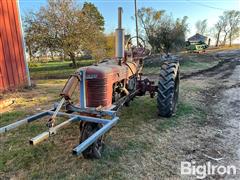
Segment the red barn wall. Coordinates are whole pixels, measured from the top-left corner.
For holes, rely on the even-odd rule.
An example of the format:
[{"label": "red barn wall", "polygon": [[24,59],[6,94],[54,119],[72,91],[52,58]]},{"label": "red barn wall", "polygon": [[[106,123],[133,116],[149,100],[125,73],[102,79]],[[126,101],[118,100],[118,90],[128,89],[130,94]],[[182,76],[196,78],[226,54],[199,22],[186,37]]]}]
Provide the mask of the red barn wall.
[{"label": "red barn wall", "polygon": [[24,53],[23,45],[22,40],[21,27],[19,19],[19,15],[17,3],[17,0],[0,0],[0,91],[9,89],[13,89],[17,87],[25,85],[27,82],[27,76],[25,68]]}]

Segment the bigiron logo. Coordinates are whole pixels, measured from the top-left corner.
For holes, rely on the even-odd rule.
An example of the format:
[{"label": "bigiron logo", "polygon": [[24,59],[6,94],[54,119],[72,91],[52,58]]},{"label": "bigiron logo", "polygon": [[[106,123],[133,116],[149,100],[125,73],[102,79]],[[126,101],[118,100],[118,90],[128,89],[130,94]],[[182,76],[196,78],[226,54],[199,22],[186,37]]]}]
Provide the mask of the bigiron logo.
[{"label": "bigiron logo", "polygon": [[232,165],[227,166],[219,165],[214,165],[210,162],[205,163],[207,164],[200,165],[196,165],[196,162],[194,161],[190,162],[184,161],[185,162],[181,162],[181,175],[191,175],[196,176],[196,178],[202,179],[207,177],[209,175],[218,175],[222,176],[227,175],[236,175],[237,171],[237,170],[236,166]]}]

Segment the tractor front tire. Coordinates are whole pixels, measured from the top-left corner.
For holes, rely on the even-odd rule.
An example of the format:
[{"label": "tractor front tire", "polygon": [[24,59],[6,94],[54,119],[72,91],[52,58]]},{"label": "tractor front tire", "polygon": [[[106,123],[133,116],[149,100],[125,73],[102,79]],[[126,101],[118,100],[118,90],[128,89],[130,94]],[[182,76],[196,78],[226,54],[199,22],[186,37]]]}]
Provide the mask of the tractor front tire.
[{"label": "tractor front tire", "polygon": [[158,93],[157,100],[158,110],[159,116],[167,117],[171,117],[176,111],[176,106],[178,101],[179,89],[180,78],[179,75],[179,62],[175,61],[174,62],[170,61],[165,61],[161,66],[159,78],[158,87]]},{"label": "tractor front tire", "polygon": [[[104,145],[103,140],[103,136],[102,136],[99,138],[91,145],[85,150],[82,153],[84,158],[87,159],[100,159],[103,151]],[[102,127],[102,125],[97,123],[92,123],[87,122],[80,124],[80,143],[84,142],[84,141],[97,131]]]}]

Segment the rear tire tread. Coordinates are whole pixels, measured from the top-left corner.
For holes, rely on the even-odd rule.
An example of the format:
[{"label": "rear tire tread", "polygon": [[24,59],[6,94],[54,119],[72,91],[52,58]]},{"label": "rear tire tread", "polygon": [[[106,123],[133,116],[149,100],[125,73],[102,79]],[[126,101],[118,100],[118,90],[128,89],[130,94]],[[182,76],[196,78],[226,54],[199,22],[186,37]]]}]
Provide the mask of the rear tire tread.
[{"label": "rear tire tread", "polygon": [[159,115],[164,117],[168,117],[172,116],[175,113],[178,96],[179,86],[179,63],[177,62],[164,62],[161,67],[160,71],[158,87],[158,95],[157,100]]}]

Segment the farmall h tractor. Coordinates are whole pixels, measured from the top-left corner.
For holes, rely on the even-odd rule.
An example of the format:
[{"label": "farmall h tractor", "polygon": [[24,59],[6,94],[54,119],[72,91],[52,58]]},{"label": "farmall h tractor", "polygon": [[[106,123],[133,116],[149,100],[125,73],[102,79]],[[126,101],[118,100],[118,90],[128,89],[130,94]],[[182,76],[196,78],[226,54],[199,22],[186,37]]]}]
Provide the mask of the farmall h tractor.
[{"label": "farmall h tractor", "polygon": [[[1,134],[24,124],[36,121],[45,116],[50,116],[47,122],[48,129],[30,140],[30,144],[35,145],[47,139],[55,134],[62,128],[78,122],[80,127],[80,139],[79,144],[73,150],[73,154],[78,155],[82,153],[85,158],[100,158],[103,147],[103,135],[113,127],[119,120],[117,113],[122,106],[126,105],[137,96],[144,96],[147,91],[152,99],[157,92],[157,102],[158,112],[160,116],[169,117],[173,115],[175,111],[178,98],[179,84],[179,63],[175,61],[166,61],[161,65],[158,85],[146,78],[142,78],[142,71],[144,59],[149,55],[150,51],[146,48],[145,43],[141,37],[131,37],[125,44],[124,31],[122,28],[122,9],[118,8],[118,27],[116,30],[116,57],[112,59],[106,60],[94,65],[80,68],[73,74],[69,78],[60,94],[61,99],[60,102],[55,104],[53,108],[0,128]],[[73,102],[71,98],[75,90],[78,90],[79,96],[79,102]],[[58,123],[57,118],[60,116],[68,117],[64,122]],[[138,43],[133,45],[136,39]]]}]

